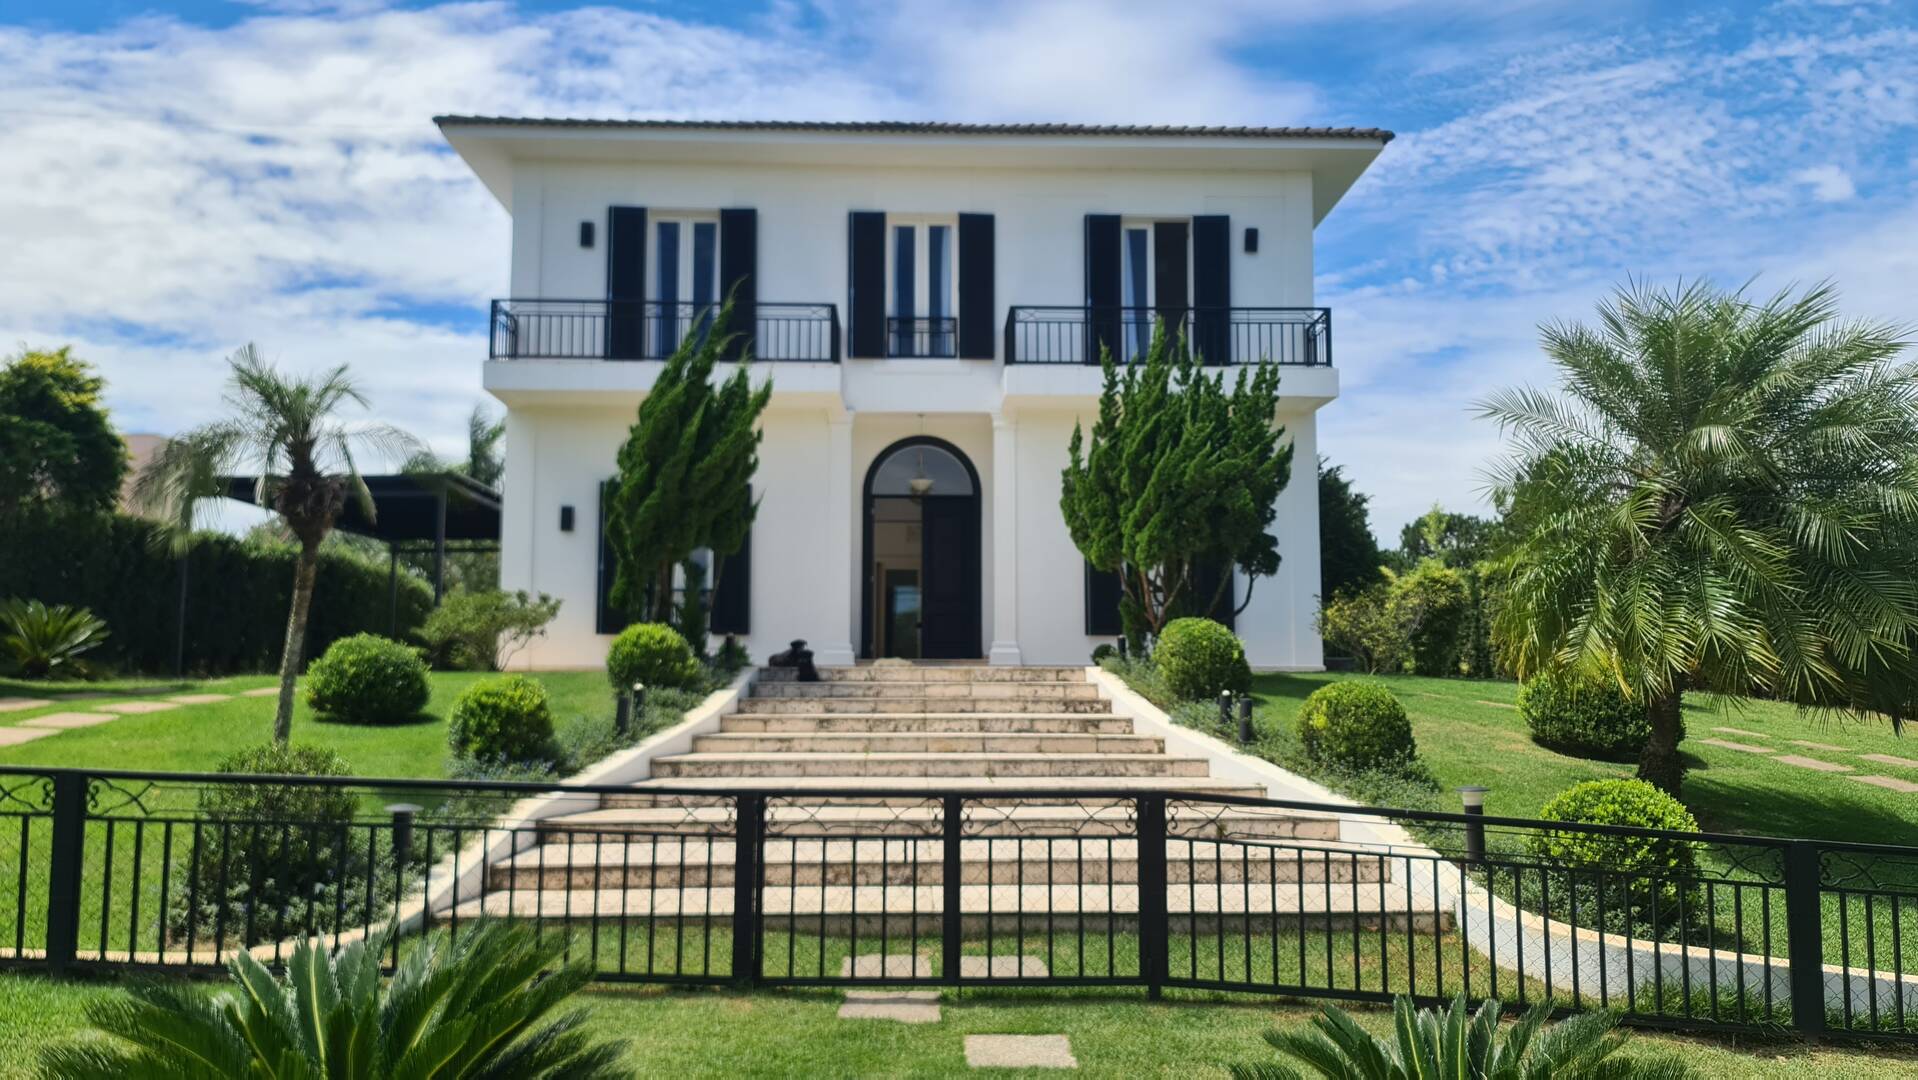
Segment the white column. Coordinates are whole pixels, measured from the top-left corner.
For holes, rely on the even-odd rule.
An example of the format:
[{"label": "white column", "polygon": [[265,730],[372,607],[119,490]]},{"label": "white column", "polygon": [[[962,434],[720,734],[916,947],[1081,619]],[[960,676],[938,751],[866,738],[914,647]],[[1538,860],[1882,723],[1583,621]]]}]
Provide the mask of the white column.
[{"label": "white column", "polygon": [[820,640],[812,644],[816,665],[841,666],[854,664],[857,655],[853,645],[854,616],[859,603],[858,564],[863,555],[859,548],[855,526],[857,478],[853,474],[853,413],[837,409],[828,415],[829,435],[827,467],[827,563],[822,569],[828,580],[827,596],[837,598],[821,611]]},{"label": "white column", "polygon": [[1017,530],[1016,526],[1017,484],[1016,454],[1017,426],[1013,417],[995,412],[993,419],[992,497],[993,501],[993,618],[989,662],[994,665],[1018,665],[1023,662],[1018,639]]}]

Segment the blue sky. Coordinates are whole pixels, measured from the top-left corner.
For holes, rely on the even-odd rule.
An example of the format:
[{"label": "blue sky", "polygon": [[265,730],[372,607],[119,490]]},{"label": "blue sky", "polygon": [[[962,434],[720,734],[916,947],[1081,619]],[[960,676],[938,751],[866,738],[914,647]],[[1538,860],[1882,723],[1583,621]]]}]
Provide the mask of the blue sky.
[{"label": "blue sky", "polygon": [[1377,125],[1400,135],[1317,233],[1318,297],[1333,309],[1344,396],[1321,414],[1321,449],[1375,496],[1375,526],[1384,537],[1437,500],[1460,510],[1480,506],[1481,469],[1499,445],[1470,403],[1497,386],[1550,379],[1535,343],[1539,323],[1587,317],[1595,300],[1628,275],[1660,282],[1702,276],[1767,291],[1831,277],[1857,316],[1910,322],[1918,258],[1918,6],[1873,2],[1623,3],[1493,0],[1451,6],[1410,0],[1184,0],[1177,4],[1081,0],[840,0],[612,5],[189,0],[12,0],[0,8],[0,343],[72,344],[106,371],[117,421],[127,430],[173,431],[218,413],[221,356],[250,339],[289,366],[352,363],[383,416],[455,452],[479,390],[485,302],[505,287],[508,221],[431,128],[434,112],[718,118],[852,118]]}]

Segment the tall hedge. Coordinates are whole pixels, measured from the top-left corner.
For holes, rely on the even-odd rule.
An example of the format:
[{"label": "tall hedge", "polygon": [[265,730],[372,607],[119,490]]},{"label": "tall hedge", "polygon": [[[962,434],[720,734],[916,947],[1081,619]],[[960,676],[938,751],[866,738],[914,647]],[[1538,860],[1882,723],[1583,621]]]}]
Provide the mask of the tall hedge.
[{"label": "tall hedge", "polygon": [[[94,656],[98,662],[132,671],[167,672],[172,670],[179,585],[176,559],[152,541],[157,526],[128,516],[24,510],[0,519],[0,597],[17,596],[86,606],[109,624],[110,636]],[[262,549],[221,534],[198,537],[190,555],[185,658],[189,672],[204,674],[272,670],[284,641],[295,559],[294,551]],[[306,640],[307,657],[319,656],[334,640],[361,632],[389,633],[389,610],[387,570],[344,555],[324,554],[321,561]],[[403,574],[399,580],[397,637],[409,637],[420,627],[432,606],[431,589]]]}]

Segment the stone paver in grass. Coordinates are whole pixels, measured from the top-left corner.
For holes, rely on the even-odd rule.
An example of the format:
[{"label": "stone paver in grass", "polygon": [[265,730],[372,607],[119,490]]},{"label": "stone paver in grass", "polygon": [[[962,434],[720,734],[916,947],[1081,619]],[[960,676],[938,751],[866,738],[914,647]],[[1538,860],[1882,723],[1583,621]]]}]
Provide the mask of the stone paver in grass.
[{"label": "stone paver in grass", "polygon": [[135,700],[103,704],[97,708],[107,711],[125,714],[144,714],[170,710],[182,707],[176,703],[161,701],[139,701]]},{"label": "stone paver in grass", "polygon": [[1864,760],[1903,768],[1918,769],[1918,760],[1883,754],[1864,754],[1859,756]]},{"label": "stone paver in grass", "polygon": [[1771,759],[1782,763],[1816,771],[1838,773],[1844,773],[1852,771],[1850,767],[1820,760],[1796,755],[1781,755]]},{"label": "stone paver in grass", "polygon": [[1839,753],[1849,752],[1850,748],[1842,746],[1805,740],[1790,740],[1793,745],[1815,750]]},{"label": "stone paver in grass", "polygon": [[55,734],[58,730],[47,728],[31,728],[20,726],[0,727],[0,747],[17,745]]},{"label": "stone paver in grass", "polygon": [[1488,706],[1511,710],[1515,710],[1519,707],[1515,704],[1482,699],[1478,699],[1475,703]]},{"label": "stone paver in grass", "polygon": [[196,693],[168,697],[168,701],[181,704],[207,704],[231,699],[233,695],[220,693]]},{"label": "stone paver in grass", "polygon": [[115,720],[119,716],[110,713],[72,712],[61,712],[41,716],[23,721],[21,726],[46,728],[60,730],[93,726]]},{"label": "stone paver in grass", "polygon": [[865,1019],[888,1020],[910,1024],[939,1022],[941,1018],[938,991],[849,990],[845,992],[845,1001],[836,1014],[841,1019]]},{"label": "stone paver in grass", "polygon": [[277,696],[281,690],[276,686],[274,687],[264,687],[243,691],[240,696],[245,697],[262,697]]},{"label": "stone paver in grass", "polygon": [[899,978],[930,977],[932,973],[931,960],[924,955],[893,954],[866,954],[842,959],[840,977],[881,978]]},{"label": "stone paver in grass", "polygon": [[1768,739],[1772,737],[1767,734],[1733,727],[1721,727],[1712,727],[1713,731],[1721,733],[1763,739]]},{"label": "stone paver in grass", "polygon": [[1775,752],[1774,748],[1764,747],[1724,740],[1707,738],[1696,740],[1700,744],[1742,752],[1758,754],[1771,754]]},{"label": "stone paver in grass", "polygon": [[[1879,775],[1854,775],[1846,778],[1859,782],[1906,794],[1918,794],[1918,784],[1897,778]],[[7,729],[0,729],[1,734]]]},{"label": "stone paver in grass", "polygon": [[1078,1063],[1071,1050],[1068,1035],[967,1035],[964,1044],[967,1062],[971,1068],[1048,1068],[1077,1069]]},{"label": "stone paver in grass", "polygon": [[961,956],[960,971],[962,977],[979,978],[1042,978],[1049,975],[1049,969],[1041,957],[1029,955],[1021,956],[1000,955],[996,956]]},{"label": "stone paver in grass", "polygon": [[52,700],[20,697],[0,697],[0,712],[11,712],[47,706],[53,703]]}]

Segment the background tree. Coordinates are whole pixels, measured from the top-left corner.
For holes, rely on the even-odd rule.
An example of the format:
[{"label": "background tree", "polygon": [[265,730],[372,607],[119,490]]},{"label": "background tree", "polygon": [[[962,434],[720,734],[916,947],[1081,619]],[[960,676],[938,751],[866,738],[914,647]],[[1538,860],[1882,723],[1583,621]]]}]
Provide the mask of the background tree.
[{"label": "background tree", "polygon": [[1290,477],[1292,451],[1274,420],[1279,379],[1275,364],[1241,367],[1230,391],[1222,375],[1208,375],[1180,340],[1171,339],[1160,324],[1144,359],[1119,371],[1108,352],[1102,356],[1104,384],[1090,440],[1077,424],[1070,443],[1070,463],[1062,475],[1061,509],[1076,546],[1095,568],[1120,574],[1129,638],[1142,631],[1153,636],[1175,616],[1213,613],[1230,584],[1230,575],[1220,574],[1212,596],[1197,595],[1203,568],[1237,566],[1249,580],[1241,611],[1258,577],[1275,574],[1281,558],[1270,531],[1276,500]]},{"label": "background tree", "polygon": [[125,443],[113,429],[100,399],[104,383],[85,362],[72,356],[70,346],[50,351],[27,351],[8,359],[0,371],[0,512],[32,502],[56,502],[69,509],[108,512],[116,507],[129,465]]},{"label": "background tree", "polygon": [[1321,457],[1318,463],[1318,482],[1322,601],[1361,590],[1379,581],[1384,558],[1369,523],[1369,496],[1357,491],[1343,473],[1344,466],[1331,466]]},{"label": "background tree", "polygon": [[279,671],[281,683],[273,737],[284,744],[290,735],[295,683],[303,658],[305,633],[321,547],[350,495],[370,521],[375,506],[357,468],[356,453],[369,450],[402,460],[418,447],[413,438],[387,425],[348,426],[336,415],[344,404],[368,405],[343,365],[310,377],[286,376],[264,361],[251,343],[229,358],[228,418],[189,431],[165,443],[135,481],[135,503],[169,520],[176,546],[187,544],[197,512],[206,500],[223,496],[222,476],[257,474],[256,504],[277,514],[300,547]]},{"label": "background tree", "polygon": [[706,593],[719,587],[725,557],[738,552],[757,512],[749,483],[757,468],[760,417],[771,397],[770,382],[754,388],[748,365],[743,361],[719,387],[712,384],[713,370],[733,346],[730,303],[720,311],[708,333],[689,335],[666,361],[617,456],[619,472],[608,501],[606,535],[618,563],[611,597],[615,607],[634,619],[677,624],[682,620],[673,593],[673,573],[704,547],[714,556],[705,590],[689,589],[704,621]]},{"label": "background tree", "polygon": [[1468,568],[1490,557],[1497,546],[1501,525],[1498,519],[1448,511],[1435,503],[1427,513],[1401,527],[1399,548],[1387,554],[1388,563],[1401,572],[1410,570],[1426,558],[1439,558],[1447,567]]},{"label": "background tree", "polygon": [[1906,344],[1892,327],[1840,320],[1830,286],[1758,302],[1699,283],[1667,292],[1632,286],[1600,306],[1598,325],[1547,325],[1542,342],[1564,380],[1558,395],[1527,388],[1505,391],[1480,406],[1514,442],[1511,455],[1493,476],[1516,535],[1495,630],[1522,675],[1550,667],[1609,677],[1647,706],[1653,731],[1639,763],[1639,776],[1674,794],[1683,782],[1681,700],[1688,688],[1738,695],[1757,691],[1803,704],[1881,713],[1899,722],[1918,700],[1918,568],[1906,539],[1918,521],[1918,369],[1899,359]]}]

